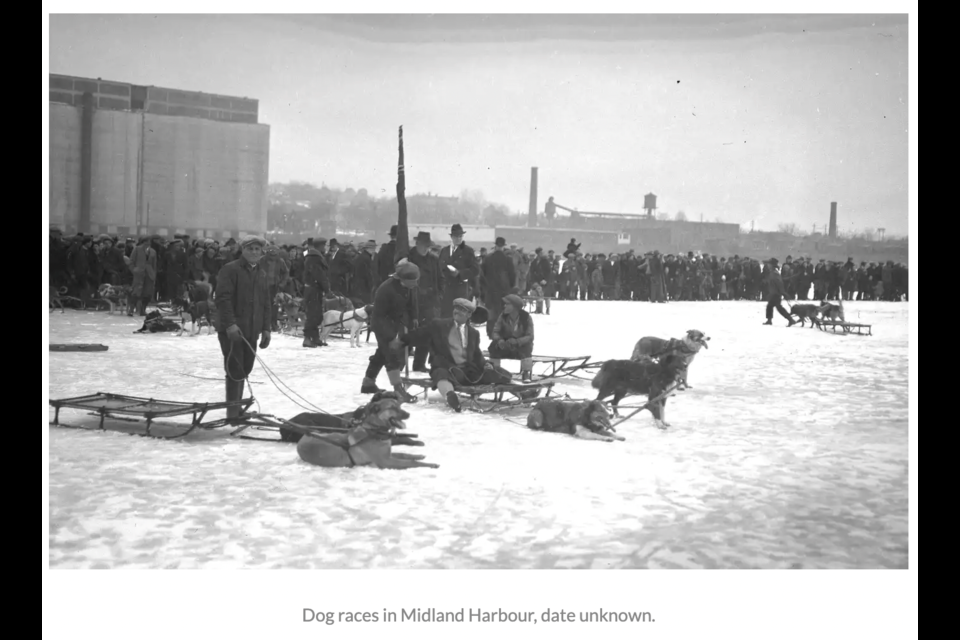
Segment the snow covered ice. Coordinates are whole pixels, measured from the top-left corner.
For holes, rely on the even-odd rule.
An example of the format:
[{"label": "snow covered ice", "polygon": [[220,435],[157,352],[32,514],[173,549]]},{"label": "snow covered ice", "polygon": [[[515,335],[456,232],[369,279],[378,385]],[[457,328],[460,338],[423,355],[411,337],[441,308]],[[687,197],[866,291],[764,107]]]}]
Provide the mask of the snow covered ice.
[{"label": "snow covered ice", "polygon": [[[873,324],[873,337],[835,335],[800,327],[762,326],[765,304],[746,302],[672,303],[562,302],[553,303],[551,316],[536,315],[536,354],[627,359],[640,336],[682,337],[688,329],[700,329],[712,338],[689,370],[691,388],[668,401],[669,431],[659,431],[646,411],[617,427],[627,442],[602,443],[530,431],[495,414],[452,413],[434,391],[426,404],[409,405],[408,429],[427,444],[414,450],[442,467],[437,470],[320,469],[299,461],[294,445],[233,439],[225,429],[191,434],[182,440],[166,441],[126,436],[129,425],[110,423],[106,432],[50,428],[50,562],[61,568],[907,568],[908,521],[908,328],[906,303],[845,302],[847,321]],[[95,353],[50,352],[50,398],[66,398],[100,391],[193,402],[223,400],[222,360],[215,335],[134,334],[142,320],[91,312],[50,313],[50,341],[106,343],[110,351]],[[286,384],[312,403],[330,412],[350,411],[369,399],[357,393],[374,341],[352,350],[346,340],[331,340],[329,349],[303,350],[300,338],[277,336],[261,357]],[[261,412],[289,418],[304,410],[283,396],[257,364],[250,378]],[[585,382],[556,386],[576,398],[593,398],[596,392]],[[65,408],[61,421],[95,427],[98,418]],[[525,410],[508,414],[523,423]]]}]

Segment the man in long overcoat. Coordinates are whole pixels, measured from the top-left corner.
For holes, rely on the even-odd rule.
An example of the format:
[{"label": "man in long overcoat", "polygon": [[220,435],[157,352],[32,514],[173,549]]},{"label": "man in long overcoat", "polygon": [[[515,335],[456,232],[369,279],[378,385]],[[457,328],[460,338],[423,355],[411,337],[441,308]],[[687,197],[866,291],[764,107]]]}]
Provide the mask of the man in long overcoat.
[{"label": "man in long overcoat", "polygon": [[503,297],[513,292],[516,285],[516,274],[513,260],[504,253],[506,242],[504,238],[498,237],[495,243],[494,251],[487,255],[481,266],[481,276],[484,283],[484,302],[488,311],[487,334],[488,338],[492,338],[494,327],[503,310]]},{"label": "man in long overcoat", "polygon": [[[256,348],[265,349],[270,344],[271,312],[272,303],[267,275],[260,263],[266,241],[259,237],[251,236],[244,239],[241,244],[241,257],[224,265],[219,271],[217,278],[216,301],[218,316],[218,338],[224,360],[224,367],[226,375],[226,402],[233,402],[243,399],[244,383],[251,371],[256,360]],[[240,413],[239,405],[227,409],[227,418],[237,417]]]},{"label": "man in long overcoat", "polygon": [[472,295],[472,289],[479,273],[479,266],[474,249],[468,246],[464,241],[464,230],[460,224],[453,224],[450,232],[451,244],[442,248],[440,255],[441,272],[444,279],[444,288],[440,311],[441,317],[451,317],[453,306],[453,301],[459,298],[470,299]]}]

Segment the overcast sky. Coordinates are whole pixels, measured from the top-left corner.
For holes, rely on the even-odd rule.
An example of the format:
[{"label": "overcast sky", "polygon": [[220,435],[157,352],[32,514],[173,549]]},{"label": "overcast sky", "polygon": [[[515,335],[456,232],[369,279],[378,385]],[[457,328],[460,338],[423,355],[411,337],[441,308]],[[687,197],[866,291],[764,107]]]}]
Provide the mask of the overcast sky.
[{"label": "overcast sky", "polygon": [[665,211],[774,229],[782,222],[795,222],[807,229],[827,223],[830,201],[838,201],[840,229],[886,228],[889,235],[908,232],[908,58],[906,17],[888,16],[369,16],[53,15],[50,33],[50,72],[257,98],[261,121],[271,126],[270,181],[302,180],[391,194],[396,184],[396,127],[404,125],[408,191],[455,195],[465,188],[481,190],[488,199],[526,212],[531,165],[540,168],[540,210],[547,196],[583,211],[640,212],[644,193],[654,192]]}]

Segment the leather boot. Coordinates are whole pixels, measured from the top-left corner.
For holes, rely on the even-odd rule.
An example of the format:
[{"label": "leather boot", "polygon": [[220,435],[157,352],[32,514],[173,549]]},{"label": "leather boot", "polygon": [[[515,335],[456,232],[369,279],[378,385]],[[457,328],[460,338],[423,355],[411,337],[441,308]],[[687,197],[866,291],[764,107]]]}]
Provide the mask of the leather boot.
[{"label": "leather boot", "polygon": [[378,387],[375,380],[373,380],[367,377],[364,377],[361,388],[361,394],[375,394],[384,391]]},{"label": "leather boot", "polygon": [[312,338],[305,336],[303,341],[302,346],[306,348],[317,348],[318,346],[316,342]]},{"label": "leather boot", "polygon": [[[226,377],[226,383],[225,402],[234,402],[240,399],[240,397],[237,392],[237,385],[230,377]],[[240,406],[228,406],[226,409],[226,414],[228,419],[237,418],[240,414]]]},{"label": "leather boot", "polygon": [[400,370],[396,371],[388,371],[388,377],[393,387],[394,392],[396,393],[401,403],[416,403],[417,399],[416,397],[409,394],[404,387],[400,374]]}]

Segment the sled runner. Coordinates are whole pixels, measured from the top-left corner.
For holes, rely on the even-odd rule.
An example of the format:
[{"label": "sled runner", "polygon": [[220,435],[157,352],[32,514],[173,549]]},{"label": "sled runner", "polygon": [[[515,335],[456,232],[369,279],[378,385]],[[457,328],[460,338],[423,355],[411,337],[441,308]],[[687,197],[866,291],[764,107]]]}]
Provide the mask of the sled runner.
[{"label": "sled runner", "polygon": [[[549,380],[524,383],[514,383],[470,386],[454,385],[454,391],[465,401],[463,406],[479,413],[486,413],[527,406],[535,403],[541,399],[551,396],[555,382]],[[430,378],[405,378],[404,382],[409,385],[416,386],[423,389],[422,395],[425,401],[433,383]],[[540,395],[545,391],[545,395]]]},{"label": "sled runner", "polygon": [[817,324],[821,331],[826,331],[830,330],[834,333],[838,333],[838,327],[843,334],[851,334],[872,336],[872,325],[856,323],[848,323],[843,321],[827,320],[819,320]]},{"label": "sled runner", "polygon": [[[603,363],[589,363],[590,356],[580,356],[572,357],[556,356],[534,355],[531,359],[534,367],[541,366],[540,372],[533,371],[534,378],[539,381],[553,380],[568,377],[577,377],[576,372],[598,368]],[[490,359],[489,351],[484,350],[483,354],[486,359]],[[502,357],[498,360],[521,360],[518,358],[508,358]]]}]

